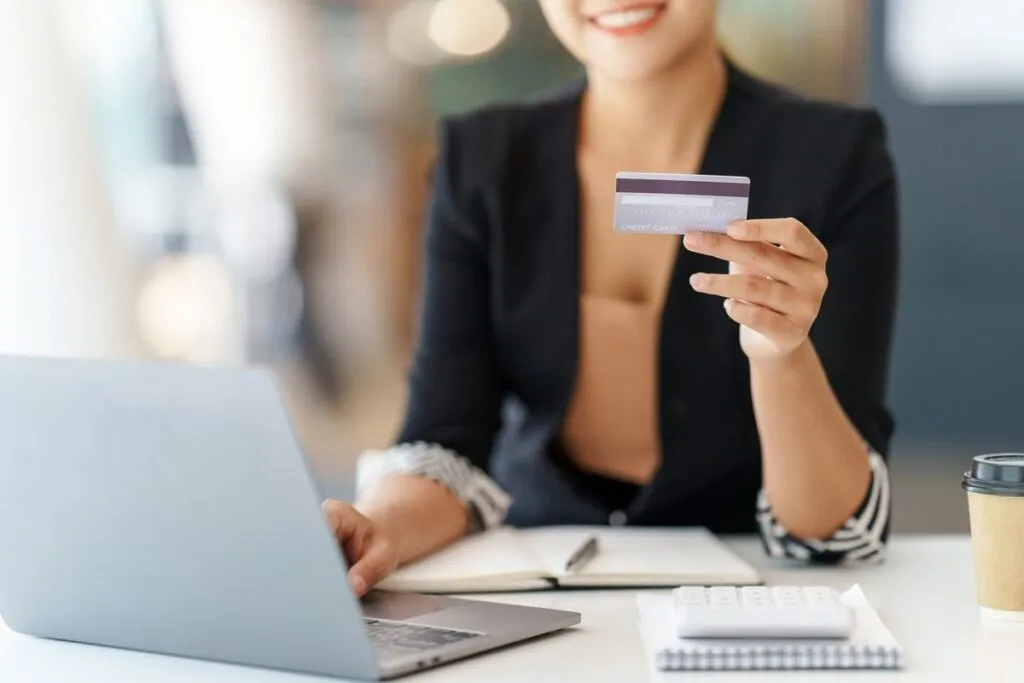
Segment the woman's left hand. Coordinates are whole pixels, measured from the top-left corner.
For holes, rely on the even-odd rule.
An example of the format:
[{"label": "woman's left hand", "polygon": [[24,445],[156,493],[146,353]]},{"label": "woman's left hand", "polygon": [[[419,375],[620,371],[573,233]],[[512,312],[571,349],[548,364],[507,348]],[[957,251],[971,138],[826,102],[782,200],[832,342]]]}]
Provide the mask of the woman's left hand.
[{"label": "woman's left hand", "polygon": [[826,268],[827,250],[805,225],[793,218],[740,221],[729,226],[726,234],[708,233],[688,233],[683,244],[691,251],[719,258],[730,263],[729,274],[696,273],[691,278],[691,285],[696,291],[723,297],[727,314],[742,326],[740,339],[743,350],[752,361],[784,359],[803,345],[818,314],[827,285]]}]

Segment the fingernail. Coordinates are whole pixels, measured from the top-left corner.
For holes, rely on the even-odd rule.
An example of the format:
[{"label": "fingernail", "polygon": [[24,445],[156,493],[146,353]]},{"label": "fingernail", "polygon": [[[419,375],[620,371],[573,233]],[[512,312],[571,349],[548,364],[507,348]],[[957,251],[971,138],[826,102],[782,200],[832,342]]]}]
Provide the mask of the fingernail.
[{"label": "fingernail", "polygon": [[695,289],[699,289],[703,287],[706,281],[705,275],[701,273],[696,273],[690,276],[690,282],[691,286]]},{"label": "fingernail", "polygon": [[731,299],[725,299],[723,302],[723,306],[727,312],[731,310],[732,306],[732,302],[733,303]]},{"label": "fingernail", "polygon": [[703,236],[699,233],[689,233],[684,236],[684,244],[687,246],[699,246],[703,241]]},{"label": "fingernail", "polygon": [[739,237],[743,235],[745,231],[745,224],[742,222],[734,222],[727,225],[726,230],[727,235],[731,237]]},{"label": "fingernail", "polygon": [[350,581],[352,588],[355,593],[360,596],[366,592],[367,586],[366,581],[360,576],[353,576]]}]

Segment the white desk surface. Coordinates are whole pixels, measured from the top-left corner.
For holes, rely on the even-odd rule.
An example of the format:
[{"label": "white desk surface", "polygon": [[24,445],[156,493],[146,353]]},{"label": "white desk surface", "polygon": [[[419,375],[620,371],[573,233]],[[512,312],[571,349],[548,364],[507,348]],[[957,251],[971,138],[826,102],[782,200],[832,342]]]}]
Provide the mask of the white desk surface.
[{"label": "white desk surface", "polygon": [[[580,628],[412,676],[409,683],[529,681],[533,683],[575,681],[627,683],[646,680],[726,683],[732,681],[833,681],[847,679],[856,683],[974,681],[979,682],[1024,681],[1024,625],[981,622],[975,600],[969,540],[964,536],[896,537],[891,544],[889,559],[885,565],[861,569],[811,569],[767,562],[756,540],[744,539],[729,542],[740,554],[763,570],[767,583],[826,584],[842,589],[859,582],[874,606],[904,648],[906,666],[901,672],[705,673],[656,674],[648,666],[638,633],[634,591],[589,591],[524,593],[477,597],[577,611],[583,615]],[[0,623],[0,681],[15,683],[134,683],[141,680],[150,683],[303,683],[327,679],[28,638],[10,632]]]}]

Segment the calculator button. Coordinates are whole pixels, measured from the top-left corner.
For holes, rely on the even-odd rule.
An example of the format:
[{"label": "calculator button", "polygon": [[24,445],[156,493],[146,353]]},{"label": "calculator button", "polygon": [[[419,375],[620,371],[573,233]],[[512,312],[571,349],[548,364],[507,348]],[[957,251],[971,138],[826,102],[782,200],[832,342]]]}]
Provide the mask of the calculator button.
[{"label": "calculator button", "polygon": [[834,607],[839,601],[838,596],[834,589],[827,587],[807,587],[802,590],[804,600],[809,607]]},{"label": "calculator button", "polygon": [[709,601],[712,607],[739,607],[739,601],[736,588],[731,586],[727,587],[712,587],[709,591]]},{"label": "calculator button", "polygon": [[740,589],[740,601],[744,607],[768,607],[772,605],[771,597],[767,588],[762,586],[745,586]]},{"label": "calculator button", "polygon": [[772,588],[772,593],[776,608],[789,609],[797,609],[803,606],[803,598],[799,587],[789,586],[777,586]]},{"label": "calculator button", "polygon": [[701,586],[684,586],[675,590],[676,604],[679,606],[686,607],[703,606],[707,604],[707,596],[706,589]]}]

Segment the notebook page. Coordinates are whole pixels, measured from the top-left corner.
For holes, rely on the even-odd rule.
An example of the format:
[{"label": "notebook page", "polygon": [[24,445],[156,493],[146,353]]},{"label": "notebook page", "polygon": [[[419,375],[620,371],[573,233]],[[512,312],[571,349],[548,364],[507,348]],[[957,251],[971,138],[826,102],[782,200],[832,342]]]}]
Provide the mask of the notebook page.
[{"label": "notebook page", "polygon": [[[619,528],[583,527],[556,527],[533,529],[521,532],[525,541],[560,584],[567,586],[676,586],[684,584],[722,584],[737,585],[756,584],[761,581],[758,572],[736,555],[712,534],[703,528]],[[564,574],[566,560],[591,534],[599,538],[599,553],[576,573]]]},{"label": "notebook page", "polygon": [[545,567],[522,542],[517,531],[506,526],[468,537],[437,553],[398,570],[378,586],[384,590],[434,593],[521,590],[550,587]]},{"label": "notebook page", "polygon": [[857,646],[869,646],[893,648],[898,650],[900,646],[891,632],[868,601],[859,584],[853,586],[842,594],[842,601],[853,609],[856,617],[856,628],[848,643]]}]

